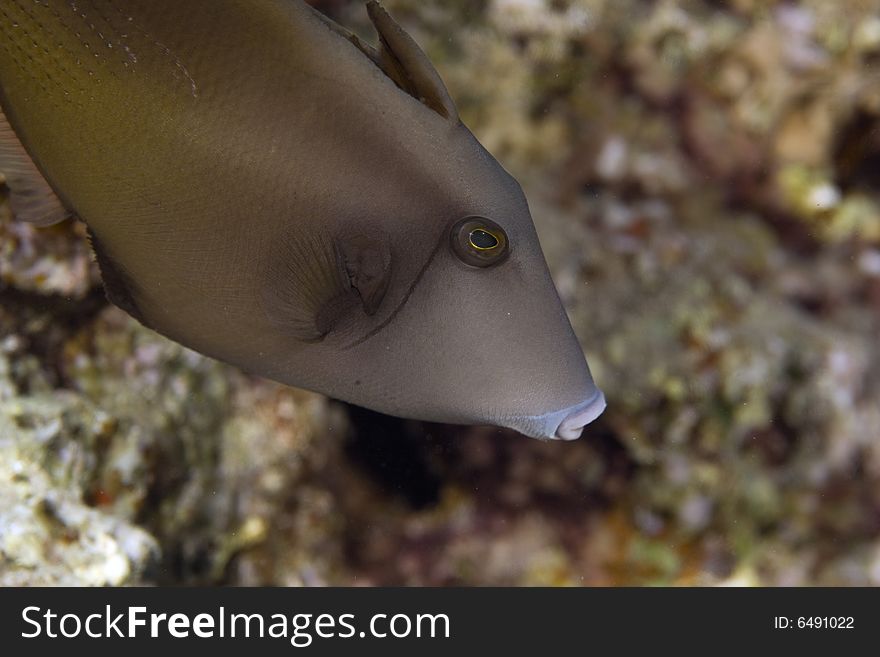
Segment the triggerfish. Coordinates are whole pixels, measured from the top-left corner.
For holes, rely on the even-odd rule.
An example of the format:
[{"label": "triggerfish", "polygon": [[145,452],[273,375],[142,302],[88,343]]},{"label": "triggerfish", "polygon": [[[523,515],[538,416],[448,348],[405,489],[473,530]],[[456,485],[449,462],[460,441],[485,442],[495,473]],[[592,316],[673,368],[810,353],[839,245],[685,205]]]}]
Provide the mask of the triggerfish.
[{"label": "triggerfish", "polygon": [[574,439],[605,407],[552,281],[521,187],[465,128],[443,81],[416,42],[374,1],[365,6],[380,38],[375,48],[299,0],[1,0],[0,7],[0,168],[9,189],[12,215],[42,227],[74,215],[86,223],[108,298],[144,325],[188,347],[258,375],[392,415],[438,422],[506,426],[532,437]]}]

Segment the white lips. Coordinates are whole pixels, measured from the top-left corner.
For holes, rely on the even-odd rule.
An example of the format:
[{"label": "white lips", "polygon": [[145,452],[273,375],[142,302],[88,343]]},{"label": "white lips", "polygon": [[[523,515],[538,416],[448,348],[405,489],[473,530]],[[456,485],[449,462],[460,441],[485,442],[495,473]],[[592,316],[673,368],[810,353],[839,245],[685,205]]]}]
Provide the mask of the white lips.
[{"label": "white lips", "polygon": [[503,424],[524,434],[539,439],[553,439],[569,441],[579,438],[585,426],[600,416],[606,407],[605,397],[601,391],[594,388],[591,396],[582,402],[560,410],[536,416],[525,416],[513,417]]},{"label": "white lips", "polygon": [[555,437],[559,439],[568,441],[577,439],[581,436],[583,428],[600,416],[606,407],[606,401],[602,392],[598,389],[593,397],[585,402],[573,408],[570,413],[561,422],[555,432]]}]

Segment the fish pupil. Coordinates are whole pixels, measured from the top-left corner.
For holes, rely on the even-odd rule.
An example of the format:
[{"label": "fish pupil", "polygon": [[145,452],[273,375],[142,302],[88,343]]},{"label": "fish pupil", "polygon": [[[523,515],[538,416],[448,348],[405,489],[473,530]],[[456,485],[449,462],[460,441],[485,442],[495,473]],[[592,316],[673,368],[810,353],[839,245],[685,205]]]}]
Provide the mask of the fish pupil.
[{"label": "fish pupil", "polygon": [[477,229],[471,232],[469,236],[470,242],[476,249],[487,250],[492,249],[498,246],[499,242],[495,236],[485,230]]}]

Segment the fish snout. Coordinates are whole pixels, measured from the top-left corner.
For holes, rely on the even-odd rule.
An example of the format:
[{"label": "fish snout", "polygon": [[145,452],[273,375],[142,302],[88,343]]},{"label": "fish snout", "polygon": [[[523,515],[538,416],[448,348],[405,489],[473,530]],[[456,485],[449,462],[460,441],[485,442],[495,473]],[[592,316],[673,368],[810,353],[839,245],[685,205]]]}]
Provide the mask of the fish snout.
[{"label": "fish snout", "polygon": [[584,427],[600,416],[606,407],[606,401],[603,393],[599,389],[595,389],[593,393],[582,402],[561,410],[537,416],[528,416],[519,418],[509,425],[517,431],[535,438],[544,439],[554,439],[568,441],[576,440],[580,437]]},{"label": "fish snout", "polygon": [[554,438],[567,441],[578,439],[581,435],[584,427],[599,417],[606,407],[606,401],[603,393],[598,388],[592,397],[579,405],[570,408],[555,430]]}]

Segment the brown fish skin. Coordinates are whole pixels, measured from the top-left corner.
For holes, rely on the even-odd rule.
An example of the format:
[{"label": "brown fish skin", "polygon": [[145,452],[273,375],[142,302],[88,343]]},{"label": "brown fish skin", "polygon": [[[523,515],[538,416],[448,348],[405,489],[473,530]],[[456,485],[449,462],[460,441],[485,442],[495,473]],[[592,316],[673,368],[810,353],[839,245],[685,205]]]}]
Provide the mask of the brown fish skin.
[{"label": "brown fish skin", "polygon": [[[461,123],[439,76],[412,40],[373,2],[367,8],[382,37],[379,52],[365,46],[299,0],[8,0],[0,4],[0,105],[19,140],[65,207],[88,224],[110,299],[158,332],[196,350],[266,377],[398,416],[445,422],[505,425],[535,437],[573,438],[605,408],[552,283],[521,188]],[[487,217],[505,232],[510,254],[485,268],[465,263],[452,246],[452,227],[468,216]]]}]

